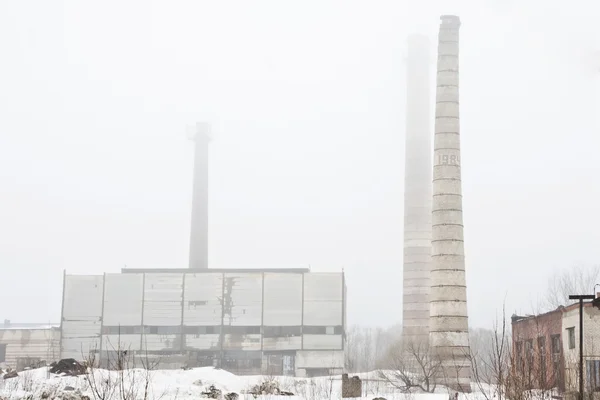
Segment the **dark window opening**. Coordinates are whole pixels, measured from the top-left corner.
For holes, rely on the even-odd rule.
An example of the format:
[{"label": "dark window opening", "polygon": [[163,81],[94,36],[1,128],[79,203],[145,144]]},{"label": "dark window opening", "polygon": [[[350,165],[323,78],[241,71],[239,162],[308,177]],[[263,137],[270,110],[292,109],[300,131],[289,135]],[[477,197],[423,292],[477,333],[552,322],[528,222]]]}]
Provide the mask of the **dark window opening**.
[{"label": "dark window opening", "polygon": [[254,334],[260,334],[261,332],[261,327],[259,326],[224,326],[223,329],[225,334],[241,335]]},{"label": "dark window opening", "polygon": [[303,333],[306,334],[319,335],[323,335],[327,333],[326,331],[326,327],[324,326],[304,326],[303,329]]},{"label": "dark window opening", "polygon": [[279,326],[276,327],[272,326],[265,326],[263,329],[263,335],[265,338],[282,337],[294,337],[302,335],[302,326],[287,326],[283,327]]},{"label": "dark window opening", "polygon": [[567,328],[568,337],[568,341],[569,349],[575,349],[575,328],[573,327],[569,328]]},{"label": "dark window opening", "polygon": [[220,326],[185,326],[184,329],[184,333],[187,334],[197,335],[210,334],[220,334],[221,328]]},{"label": "dark window opening", "polygon": [[318,335],[343,335],[343,326],[303,326],[303,334]]},{"label": "dark window opening", "polygon": [[524,371],[524,366],[523,347],[523,343],[524,342],[520,341],[516,343],[516,358],[519,371],[519,372],[523,373]]},{"label": "dark window opening", "polygon": [[142,334],[142,326],[103,326],[102,333],[106,335],[121,335],[138,334]]},{"label": "dark window opening", "polygon": [[560,336],[561,335],[553,335],[551,336],[552,348],[552,353],[555,354],[559,354],[561,353]]},{"label": "dark window opening", "polygon": [[5,344],[0,344],[0,362],[6,362],[6,351],[7,345]]},{"label": "dark window opening", "polygon": [[144,334],[170,335],[174,335],[181,334],[182,330],[181,331],[181,326],[177,325],[178,326],[149,326],[145,325],[143,331]]},{"label": "dark window opening", "polygon": [[539,362],[540,366],[540,385],[545,388],[547,384],[546,379],[547,381],[546,354],[546,342],[545,337],[538,337]]},{"label": "dark window opening", "polygon": [[525,341],[525,346],[527,365],[529,369],[530,372],[533,367],[534,355],[533,343],[533,339],[532,339]]}]

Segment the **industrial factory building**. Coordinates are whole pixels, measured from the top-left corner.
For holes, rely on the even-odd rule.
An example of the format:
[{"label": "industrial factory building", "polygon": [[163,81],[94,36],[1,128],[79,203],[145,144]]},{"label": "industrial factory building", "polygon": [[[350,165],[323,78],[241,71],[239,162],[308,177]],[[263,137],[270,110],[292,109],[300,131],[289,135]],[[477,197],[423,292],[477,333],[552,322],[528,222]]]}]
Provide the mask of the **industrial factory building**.
[{"label": "industrial factory building", "polygon": [[13,369],[19,371],[29,368],[35,368],[58,360],[59,354],[59,350],[60,332],[57,324],[26,324],[12,323],[7,320],[0,324],[0,369]]},{"label": "industrial factory building", "polygon": [[262,270],[204,269],[130,270],[125,268],[122,273],[91,276],[65,275],[61,330],[61,358],[87,359],[90,354],[105,364],[120,350],[140,360],[151,359],[160,368],[217,366],[237,374],[260,374],[314,376],[342,373],[346,318],[346,289],[343,273],[318,273],[303,269]]}]

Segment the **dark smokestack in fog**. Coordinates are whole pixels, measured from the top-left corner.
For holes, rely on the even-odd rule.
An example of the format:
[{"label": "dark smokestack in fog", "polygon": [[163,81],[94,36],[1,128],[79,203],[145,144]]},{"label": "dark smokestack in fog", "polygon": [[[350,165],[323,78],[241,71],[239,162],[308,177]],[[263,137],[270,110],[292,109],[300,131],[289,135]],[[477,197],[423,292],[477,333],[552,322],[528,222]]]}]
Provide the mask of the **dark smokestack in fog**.
[{"label": "dark smokestack in fog", "polygon": [[430,46],[428,38],[422,35],[410,35],[408,41],[407,76],[405,171],[404,221],[404,250],[403,263],[404,267],[403,284],[403,342],[416,345],[426,345],[429,337],[429,307],[431,248],[432,158],[432,143],[430,91]]},{"label": "dark smokestack in fog", "polygon": [[195,143],[195,150],[193,180],[192,207],[189,262],[189,268],[202,269],[208,269],[208,148],[210,129],[209,123],[198,123],[196,129],[193,139]]}]

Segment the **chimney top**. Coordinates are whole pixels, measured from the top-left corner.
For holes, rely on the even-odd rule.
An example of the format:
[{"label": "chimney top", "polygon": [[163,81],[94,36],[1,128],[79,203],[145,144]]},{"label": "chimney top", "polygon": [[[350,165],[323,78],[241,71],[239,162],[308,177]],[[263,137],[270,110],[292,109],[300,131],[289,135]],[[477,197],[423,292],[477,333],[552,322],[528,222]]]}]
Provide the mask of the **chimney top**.
[{"label": "chimney top", "polygon": [[460,17],[456,15],[442,15],[440,18],[442,22],[442,25],[445,25],[454,27],[458,28],[461,24],[460,19]]},{"label": "chimney top", "polygon": [[196,139],[203,139],[207,141],[211,141],[211,125],[207,122],[197,122],[194,128],[193,126],[187,126],[187,133],[188,139],[193,140],[191,141],[196,141]]}]

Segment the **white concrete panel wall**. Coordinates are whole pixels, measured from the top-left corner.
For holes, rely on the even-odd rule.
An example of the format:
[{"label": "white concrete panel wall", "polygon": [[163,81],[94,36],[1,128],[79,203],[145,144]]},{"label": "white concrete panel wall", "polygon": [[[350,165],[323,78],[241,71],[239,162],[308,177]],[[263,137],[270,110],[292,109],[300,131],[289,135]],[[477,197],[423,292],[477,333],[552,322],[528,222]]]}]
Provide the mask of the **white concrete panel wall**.
[{"label": "white concrete panel wall", "polygon": [[200,334],[196,335],[192,334],[187,334],[189,335],[185,335],[185,341],[186,347],[199,350],[219,350],[220,346],[220,334]]},{"label": "white concrete panel wall", "polygon": [[344,364],[344,355],[343,351],[297,351],[295,362],[296,364],[296,368],[343,368]]},{"label": "white concrete panel wall", "polygon": [[56,328],[54,329],[10,329],[0,330],[0,344],[6,345],[6,358],[4,363],[0,363],[11,368],[17,368],[17,358],[38,358],[49,363],[60,359],[60,330]]},{"label": "white concrete panel wall", "polygon": [[230,334],[225,334],[223,340],[223,346],[224,350],[247,350],[251,351],[254,350],[258,351],[261,350],[261,334],[248,334],[244,335]]},{"label": "white concrete panel wall", "polygon": [[262,322],[262,273],[225,273],[224,292],[224,325],[239,326],[260,326]]},{"label": "white concrete panel wall", "polygon": [[302,348],[302,336],[294,336],[292,337],[263,338],[263,349],[268,351],[273,350],[298,350]]},{"label": "white concrete panel wall", "polygon": [[342,335],[311,335],[305,334],[303,347],[306,350],[322,350],[329,349],[342,350]]},{"label": "white concrete panel wall", "polygon": [[221,324],[222,312],[221,299],[223,295],[223,273],[200,273],[198,274],[186,274],[185,281],[184,304],[184,325],[189,326],[215,326]]},{"label": "white concrete panel wall", "polygon": [[91,351],[96,351],[100,349],[100,340],[101,324],[100,320],[92,321],[67,321],[63,320],[61,340],[61,358],[73,358],[77,360],[82,360],[86,359]]},{"label": "white concrete panel wall", "polygon": [[430,305],[430,344],[435,356],[440,358],[445,377],[440,377],[440,383],[448,384],[453,390],[470,392],[471,366],[468,357],[469,352],[463,229],[460,144],[459,101],[459,56],[458,47],[460,20],[455,16],[442,16],[439,34],[436,109],[433,171],[432,236],[432,255]]},{"label": "white concrete panel wall", "polygon": [[74,358],[80,360],[87,357],[90,351],[99,349],[100,345],[101,324],[103,297],[103,276],[70,276],[65,277],[64,297],[62,317],[61,358]]},{"label": "white concrete panel wall", "polygon": [[122,334],[120,335],[116,334],[114,335],[102,335],[102,347],[103,351],[115,351],[119,350],[124,351],[136,351],[141,350],[141,334]]},{"label": "white concrete panel wall", "polygon": [[142,338],[142,350],[153,351],[174,350],[181,350],[181,340],[182,336],[178,334],[167,334],[163,335],[155,334],[143,334],[141,340]]},{"label": "white concrete panel wall", "polygon": [[143,274],[105,274],[104,297],[104,305],[103,326],[141,326],[142,322],[143,277]]},{"label": "white concrete panel wall", "polygon": [[427,342],[429,334],[429,303],[431,256],[431,214],[432,192],[432,148],[431,144],[432,134],[430,114],[430,49],[428,37],[421,35],[412,35],[408,41],[407,81],[405,168],[403,278],[403,337],[406,342]]},{"label": "white concrete panel wall", "polygon": [[172,274],[155,273],[151,274],[145,274],[144,291],[144,301],[143,324],[146,326],[172,326],[181,325],[182,319],[183,287],[183,274]]},{"label": "white concrete panel wall", "polygon": [[311,326],[340,326],[343,322],[343,273],[306,273],[304,276],[304,306],[303,319],[304,325]]},{"label": "white concrete panel wall", "polygon": [[67,275],[65,279],[64,297],[63,318],[69,320],[80,319],[89,321],[98,319],[102,313],[102,304],[103,276],[71,276]]},{"label": "white concrete panel wall", "polygon": [[302,325],[302,314],[303,278],[302,274],[278,273],[264,273],[264,309],[263,324],[266,326],[298,326]]}]

